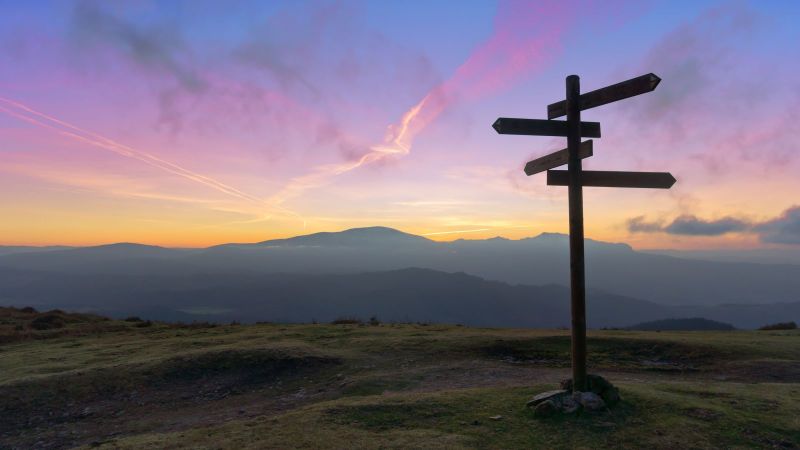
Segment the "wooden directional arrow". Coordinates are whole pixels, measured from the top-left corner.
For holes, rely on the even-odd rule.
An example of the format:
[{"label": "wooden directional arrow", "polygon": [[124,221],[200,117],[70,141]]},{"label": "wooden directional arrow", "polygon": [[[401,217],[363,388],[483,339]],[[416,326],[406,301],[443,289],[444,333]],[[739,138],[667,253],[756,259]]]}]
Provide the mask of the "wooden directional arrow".
[{"label": "wooden directional arrow", "polygon": [[[563,149],[528,162],[524,169],[526,175],[530,176],[568,163],[568,149]],[[579,150],[579,157],[584,159],[593,155],[593,140],[589,140],[581,143]]]},{"label": "wooden directional arrow", "polygon": [[[492,126],[499,134],[527,135],[550,136],[567,136],[567,123],[563,121],[544,120],[536,119],[504,118],[501,117],[496,120]],[[581,136],[585,137],[600,138],[600,123],[596,122],[581,122]]]},{"label": "wooden directional arrow", "polygon": [[[612,85],[580,95],[579,100],[580,110],[585,110],[617,101],[653,91],[662,80],[652,72],[635,78]],[[548,105],[548,118],[553,119],[566,115],[566,100],[564,100]]]},{"label": "wooden directional arrow", "polygon": [[[631,172],[609,171],[583,171],[581,175],[581,186],[594,187],[650,188],[668,189],[677,181],[669,172]],[[547,175],[547,184],[555,186],[568,186],[569,182],[569,172],[562,170],[548,170]]]}]

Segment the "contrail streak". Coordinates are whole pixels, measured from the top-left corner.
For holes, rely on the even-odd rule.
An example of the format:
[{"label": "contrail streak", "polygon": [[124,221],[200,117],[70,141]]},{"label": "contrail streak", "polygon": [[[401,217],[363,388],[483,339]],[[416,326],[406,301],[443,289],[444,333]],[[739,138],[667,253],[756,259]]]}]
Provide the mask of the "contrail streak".
[{"label": "contrail streak", "polygon": [[380,161],[391,156],[402,156],[410,153],[413,134],[410,129],[411,125],[430,97],[429,94],[404,114],[398,124],[390,125],[383,143],[371,146],[369,151],[356,160],[338,164],[323,165],[316,168],[312,173],[294,178],[283,188],[269,199],[270,204],[277,206],[289,199],[302,194],[305,190],[320,186],[330,177],[340,175],[368,164]]},{"label": "contrail streak", "polygon": [[311,173],[291,179],[286,186],[270,198],[270,203],[279,204],[308,190],[323,185],[331,178],[390,157],[409,155],[415,137],[429,125],[459,97],[474,99],[505,88],[525,74],[544,67],[553,48],[566,28],[570,6],[560,4],[553,6],[522,1],[502,2],[498,8],[493,34],[475,49],[448,79],[435,86],[414,106],[405,113],[399,122],[389,126],[383,143],[371,146],[365,154],[356,160],[344,163],[318,166]]},{"label": "contrail streak", "polygon": [[51,116],[18,102],[0,96],[0,110],[10,116],[49,130],[61,135],[80,142],[107,150],[122,156],[134,159],[169,173],[206,186],[228,195],[263,207],[274,208],[286,214],[300,218],[298,214],[276,204],[270,204],[258,197],[247,193],[217,180],[190,170],[146,152],[138,150],[103,136]]}]

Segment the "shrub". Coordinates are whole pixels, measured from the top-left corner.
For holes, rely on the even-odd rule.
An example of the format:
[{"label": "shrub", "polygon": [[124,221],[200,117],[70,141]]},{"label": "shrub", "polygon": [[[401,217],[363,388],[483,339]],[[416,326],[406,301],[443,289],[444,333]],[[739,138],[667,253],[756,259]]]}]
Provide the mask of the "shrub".
[{"label": "shrub", "polygon": [[144,321],[139,320],[141,321],[134,326],[141,328],[148,327],[152,326],[152,322],[150,320]]},{"label": "shrub", "polygon": [[196,329],[213,328],[218,327],[216,323],[205,321],[194,321],[188,324],[180,322],[173,324],[172,328],[191,329]]},{"label": "shrub", "polygon": [[61,328],[65,326],[65,322],[63,318],[56,314],[44,314],[33,319],[30,324],[31,328],[38,330],[45,330]]},{"label": "shrub", "polygon": [[340,317],[331,322],[331,323],[335,325],[352,324],[362,324],[362,322],[359,318],[353,317]]},{"label": "shrub", "polygon": [[142,322],[142,320],[140,317],[136,316],[132,316],[125,318],[124,321],[129,322]]},{"label": "shrub", "polygon": [[35,308],[28,306],[29,307],[24,307],[19,310],[24,313],[30,313],[28,314],[34,313],[38,313],[38,312]]},{"label": "shrub", "polygon": [[784,322],[766,325],[759,328],[759,330],[765,331],[776,330],[792,330],[797,329],[797,324],[793,321],[788,322]]},{"label": "shrub", "polygon": [[369,320],[369,324],[372,326],[379,326],[381,323],[377,316],[373,315]]}]

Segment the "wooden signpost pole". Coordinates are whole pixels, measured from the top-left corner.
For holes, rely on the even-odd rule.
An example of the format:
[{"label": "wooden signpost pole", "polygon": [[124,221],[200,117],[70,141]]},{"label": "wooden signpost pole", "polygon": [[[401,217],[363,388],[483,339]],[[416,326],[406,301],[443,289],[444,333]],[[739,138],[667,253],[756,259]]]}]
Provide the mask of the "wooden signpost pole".
[{"label": "wooden signpost pole", "polygon": [[582,187],[582,163],[579,152],[581,142],[580,117],[580,78],[576,75],[571,75],[566,78],[566,89],[567,123],[568,131],[567,140],[569,181],[568,190],[569,212],[569,231],[571,295],[571,349],[573,380],[573,389],[579,391],[586,390],[586,330],[585,295],[584,229]]},{"label": "wooden signpost pole", "polygon": [[[566,99],[547,106],[548,120],[500,117],[491,126],[500,134],[542,136],[567,136],[567,149],[560,150],[528,162],[525,167],[525,172],[528,176],[547,171],[547,185],[568,186],[571,305],[571,350],[574,391],[587,391],[586,304],[583,203],[582,190],[583,186],[669,189],[677,181],[669,172],[656,172],[582,171],[582,158],[593,156],[593,145],[591,140],[581,143],[581,137],[601,137],[600,124],[596,122],[581,122],[581,111],[604,105],[653,91],[662,80],[654,74],[650,73],[580,95],[580,78],[573,74],[566,78]],[[550,170],[566,163],[568,171]],[[566,121],[552,120],[565,115]]]}]

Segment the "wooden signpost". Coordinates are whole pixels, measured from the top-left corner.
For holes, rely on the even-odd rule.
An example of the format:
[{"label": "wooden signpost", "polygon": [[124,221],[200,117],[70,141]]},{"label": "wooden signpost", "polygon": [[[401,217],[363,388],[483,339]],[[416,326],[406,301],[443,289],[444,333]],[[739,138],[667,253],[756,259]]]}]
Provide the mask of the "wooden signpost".
[{"label": "wooden signpost", "polygon": [[[581,122],[581,111],[653,91],[661,81],[659,77],[651,73],[580,95],[580,78],[574,74],[566,78],[566,99],[547,106],[549,120],[506,118],[497,118],[492,127],[500,134],[551,136],[567,137],[567,148],[528,162],[525,167],[525,172],[528,176],[547,170],[547,185],[568,186],[571,289],[571,314],[573,390],[584,392],[587,388],[586,351],[585,282],[583,204],[582,186],[603,187],[652,188],[668,189],[677,181],[670,173],[660,172],[582,171],[582,159],[593,156],[593,140],[581,142],[581,137],[600,137],[600,124],[596,122]],[[550,170],[567,163],[568,170]],[[566,121],[551,120],[566,115]]]}]

